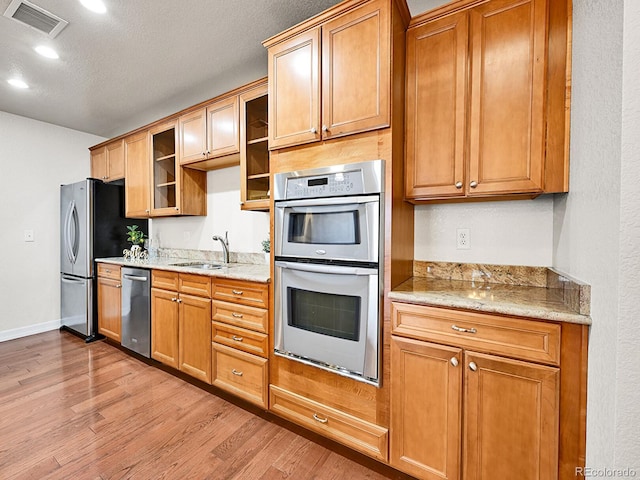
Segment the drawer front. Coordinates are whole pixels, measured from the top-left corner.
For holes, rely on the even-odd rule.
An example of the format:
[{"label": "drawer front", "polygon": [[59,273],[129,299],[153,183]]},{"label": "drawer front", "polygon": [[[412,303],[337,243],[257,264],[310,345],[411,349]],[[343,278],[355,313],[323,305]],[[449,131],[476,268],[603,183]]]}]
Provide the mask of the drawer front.
[{"label": "drawer front", "polygon": [[266,358],[268,357],[268,336],[262,333],[258,333],[253,331],[214,321],[212,324],[212,341],[221,344],[247,352],[256,355]]},{"label": "drawer front", "polygon": [[169,271],[159,270],[152,270],[152,287],[168,290],[177,291],[178,289],[178,273]]},{"label": "drawer front", "polygon": [[348,414],[275,386],[270,385],[270,410],[275,413],[285,418],[370,456],[386,462],[388,458],[388,429],[367,422]]},{"label": "drawer front", "polygon": [[180,273],[178,277],[178,288],[179,292],[187,294],[209,298],[211,297],[211,277],[201,275]]},{"label": "drawer front", "polygon": [[395,334],[430,341],[434,341],[506,356],[558,365],[560,360],[560,325],[532,320],[469,312],[462,312],[440,308],[392,302],[392,332]]},{"label": "drawer front", "polygon": [[212,342],[212,384],[263,408],[267,408],[268,360]]},{"label": "drawer front", "polygon": [[257,331],[266,334],[268,330],[268,310],[237,304],[213,300],[212,303],[212,320],[225,323],[239,327]]},{"label": "drawer front", "polygon": [[101,263],[97,263],[97,272],[98,276],[106,278],[110,278],[116,280],[121,280],[121,267],[118,265],[107,264]]},{"label": "drawer front", "polygon": [[218,300],[243,304],[260,308],[268,308],[268,284],[215,278],[212,283],[212,298]]}]

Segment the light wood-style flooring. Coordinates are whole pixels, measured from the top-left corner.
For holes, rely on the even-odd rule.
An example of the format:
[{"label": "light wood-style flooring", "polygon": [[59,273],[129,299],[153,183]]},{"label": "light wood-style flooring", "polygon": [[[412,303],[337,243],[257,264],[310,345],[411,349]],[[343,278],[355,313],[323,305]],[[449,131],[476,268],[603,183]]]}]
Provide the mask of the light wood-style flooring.
[{"label": "light wood-style flooring", "polygon": [[0,479],[238,479],[257,480],[286,479],[305,480],[410,478],[389,469],[368,469],[364,460],[357,462],[296,433],[294,428],[286,428],[268,414],[258,415],[129,355],[116,347],[103,342],[87,344],[70,333],[54,331],[0,343]]}]

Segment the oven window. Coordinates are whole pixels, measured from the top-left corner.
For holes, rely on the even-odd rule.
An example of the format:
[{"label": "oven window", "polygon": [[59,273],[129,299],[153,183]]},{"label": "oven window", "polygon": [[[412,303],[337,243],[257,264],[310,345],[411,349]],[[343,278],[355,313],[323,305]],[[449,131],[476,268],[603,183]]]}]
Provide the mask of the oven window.
[{"label": "oven window", "polygon": [[339,244],[349,245],[360,244],[359,210],[348,211],[313,213],[309,213],[291,212],[289,216],[289,223],[288,242],[293,243],[316,244]]},{"label": "oven window", "polygon": [[316,333],[359,342],[361,297],[355,296],[322,293],[287,287],[288,305],[288,325]]}]

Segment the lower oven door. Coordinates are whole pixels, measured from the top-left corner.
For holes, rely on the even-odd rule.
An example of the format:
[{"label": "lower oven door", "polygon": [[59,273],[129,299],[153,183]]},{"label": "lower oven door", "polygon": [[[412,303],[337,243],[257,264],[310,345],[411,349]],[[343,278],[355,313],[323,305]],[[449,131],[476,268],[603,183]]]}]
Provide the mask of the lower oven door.
[{"label": "lower oven door", "polygon": [[380,292],[378,269],[371,268],[348,267],[277,261],[275,265],[275,353],[369,383],[378,385],[379,313]]}]

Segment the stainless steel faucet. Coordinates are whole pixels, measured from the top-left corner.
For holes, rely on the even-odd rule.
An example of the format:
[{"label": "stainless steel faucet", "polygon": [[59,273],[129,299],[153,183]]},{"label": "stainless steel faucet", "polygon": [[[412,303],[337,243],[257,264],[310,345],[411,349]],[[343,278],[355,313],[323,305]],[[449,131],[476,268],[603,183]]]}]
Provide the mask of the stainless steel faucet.
[{"label": "stainless steel faucet", "polygon": [[212,238],[215,242],[216,240],[221,242],[223,248],[224,262],[225,264],[229,263],[229,249],[228,234],[228,230],[225,234],[224,238],[215,234]]}]

